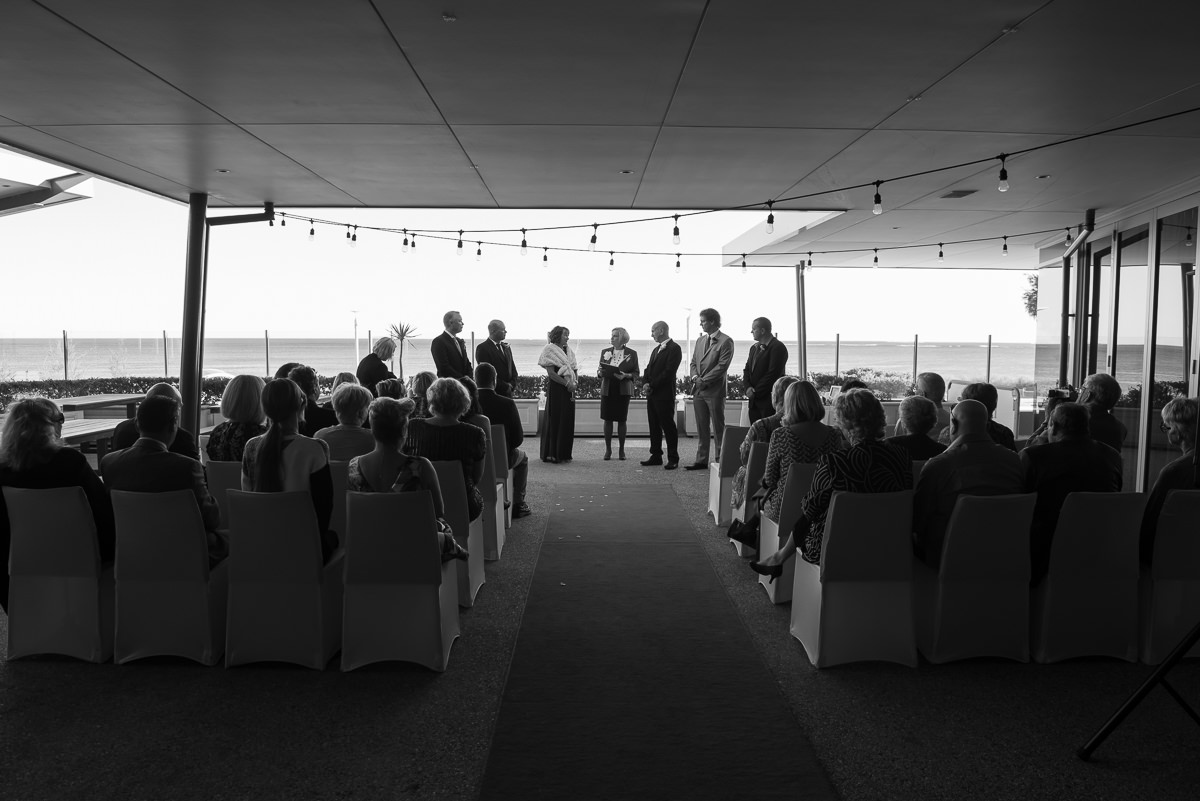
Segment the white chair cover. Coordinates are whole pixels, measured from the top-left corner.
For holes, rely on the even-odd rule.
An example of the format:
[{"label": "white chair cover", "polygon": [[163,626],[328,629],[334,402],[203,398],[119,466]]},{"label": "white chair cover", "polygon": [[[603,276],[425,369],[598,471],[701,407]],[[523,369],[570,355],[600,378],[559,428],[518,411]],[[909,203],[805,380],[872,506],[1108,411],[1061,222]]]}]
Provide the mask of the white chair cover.
[{"label": "white chair cover", "polygon": [[114,661],[119,664],[144,657],[170,655],[182,657],[212,666],[224,655],[227,589],[226,562],[222,562],[210,572],[206,531],[193,493],[187,489],[157,493],[117,491],[111,492],[116,522],[116,620]]},{"label": "white chair cover", "polygon": [[731,496],[733,479],[741,463],[736,455],[750,428],[739,426],[726,426],[723,433],[720,453],[723,455],[720,462],[710,462],[709,469],[708,513],[713,516],[715,524],[719,526],[727,526],[732,521]]},{"label": "white chair cover", "polygon": [[229,503],[226,494],[227,490],[240,490],[241,484],[242,463],[238,461],[219,461],[209,460],[206,465],[207,485],[210,493],[218,505],[220,512],[220,529],[229,529]]},{"label": "white chair cover", "polygon": [[486,581],[484,565],[484,541],[482,516],[470,524],[465,484],[461,463],[457,461],[437,461],[432,463],[437,473],[445,510],[445,518],[451,527],[458,543],[469,551],[468,561],[454,560],[458,570],[457,582],[459,607],[470,608],[480,588]]},{"label": "white chair cover", "polygon": [[8,618],[8,660],[36,654],[59,654],[99,663],[111,659],[113,644],[113,589],[111,568],[101,570],[96,529],[89,502],[82,488],[26,489],[3,487],[10,522],[11,540],[8,566],[10,574]]},{"label": "white chair cover", "polygon": [[917,641],[922,655],[932,663],[987,656],[1004,657],[1023,662],[1029,661],[1029,591],[1030,569],[1029,531],[1037,494],[993,496],[959,496],[946,532],[940,566],[937,572],[919,560],[914,562]]},{"label": "white chair cover", "polygon": [[348,461],[338,461],[330,460],[330,467],[333,490],[333,504],[330,522],[330,528],[344,539],[347,525],[346,496],[348,489]]},{"label": "white chair cover", "polygon": [[[810,488],[817,464],[795,462],[790,465],[781,500],[779,522],[774,522],[764,515],[760,525],[760,557],[769,555],[778,550],[784,545],[801,514],[800,504]],[[763,586],[773,603],[780,604],[790,602],[792,598],[794,579],[798,559],[789,559],[785,564],[782,575],[772,583],[767,576],[759,576],[759,583]]]},{"label": "white chair cover", "polygon": [[1110,656],[1135,662],[1138,655],[1139,532],[1146,496],[1141,493],[1070,493],[1061,510],[1053,540],[1048,574],[1033,591],[1033,621],[1034,661],[1054,662],[1081,656]]},{"label": "white chair cover", "polygon": [[309,492],[260,493],[229,490],[231,519],[225,667],[261,661],[281,661],[322,670],[340,646],[342,614],[342,550],[335,553],[328,564],[322,565],[320,532]]},{"label": "white chair cover", "polygon": [[493,458],[496,482],[503,485],[503,496],[505,503],[505,527],[510,528],[512,524],[513,480],[508,467],[509,451],[504,426],[500,424],[491,425],[493,449]]},{"label": "white chair cover", "polygon": [[846,663],[873,660],[890,661],[916,668],[918,661],[913,622],[911,521],[912,511],[912,490],[890,493],[858,493],[834,492],[827,518],[819,567],[797,558],[788,561],[796,564],[790,633],[802,643],[811,662],[819,668]]},{"label": "white chair cover", "polygon": [[[758,502],[750,502],[751,496],[759,490],[765,469],[768,447],[768,442],[755,442],[751,444],[746,467],[745,485],[742,504],[732,510],[731,519],[745,521],[748,515],[752,516],[756,513]],[[747,557],[754,556],[757,552],[755,548],[732,539],[731,540],[739,557]]]},{"label": "white chair cover", "polygon": [[347,503],[348,517],[344,563],[344,597],[341,669],[345,672],[373,662],[392,660],[415,662],[436,671],[445,671],[452,645],[459,635],[457,569],[452,562],[441,562],[433,503],[429,491],[398,493],[349,493]]},{"label": "white chair cover", "polygon": [[[1200,620],[1200,534],[1197,527],[1200,516],[1200,490],[1176,490],[1169,493],[1158,520],[1150,572],[1142,577],[1142,625],[1141,660],[1147,664],[1159,664],[1179,642]],[[1188,651],[1187,657],[1200,657],[1200,645]]]},{"label": "white chair cover", "polygon": [[505,542],[504,484],[498,483],[495,470],[496,452],[495,444],[491,437],[493,427],[489,425],[487,445],[488,451],[484,460],[484,471],[480,483],[480,489],[484,502],[482,521],[484,544],[484,558],[488,561],[497,561],[501,556]]}]

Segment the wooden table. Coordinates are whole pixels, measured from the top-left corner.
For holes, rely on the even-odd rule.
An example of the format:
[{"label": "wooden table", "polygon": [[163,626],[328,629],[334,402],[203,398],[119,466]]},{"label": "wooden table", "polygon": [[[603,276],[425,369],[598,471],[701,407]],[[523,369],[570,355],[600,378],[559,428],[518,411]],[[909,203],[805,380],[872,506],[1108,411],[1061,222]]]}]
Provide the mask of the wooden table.
[{"label": "wooden table", "polygon": [[145,394],[107,394],[62,398],[53,400],[63,412],[69,412],[125,406],[128,418],[134,418],[137,405],[145,398]]},{"label": "wooden table", "polygon": [[85,442],[96,442],[97,464],[109,450],[109,442],[117,426],[123,421],[113,418],[108,419],[77,419],[64,421],[62,428],[62,440],[69,445],[80,445]]}]

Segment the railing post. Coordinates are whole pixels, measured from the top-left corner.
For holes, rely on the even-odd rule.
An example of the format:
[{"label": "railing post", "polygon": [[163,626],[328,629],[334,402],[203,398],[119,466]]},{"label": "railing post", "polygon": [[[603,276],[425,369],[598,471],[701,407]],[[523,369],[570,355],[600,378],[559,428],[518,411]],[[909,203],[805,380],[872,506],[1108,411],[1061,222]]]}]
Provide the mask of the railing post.
[{"label": "railing post", "polygon": [[65,329],[62,332],[64,381],[69,380],[69,376],[68,361],[69,357],[68,352],[68,335]]},{"label": "railing post", "polygon": [[164,378],[169,378],[168,347],[168,339],[166,330],[162,331],[164,367]]},{"label": "railing post", "polygon": [[269,346],[269,331],[264,328],[264,345],[265,367],[266,367],[264,377],[268,379],[273,375],[270,367]]},{"label": "railing post", "polygon": [[918,357],[919,335],[914,335],[913,356],[912,381],[915,386],[918,374]]},{"label": "railing post", "polygon": [[840,374],[840,333],[835,334],[834,373],[836,379]]},{"label": "railing post", "polygon": [[986,373],[985,381],[991,384],[992,344],[992,335],[988,334]]}]

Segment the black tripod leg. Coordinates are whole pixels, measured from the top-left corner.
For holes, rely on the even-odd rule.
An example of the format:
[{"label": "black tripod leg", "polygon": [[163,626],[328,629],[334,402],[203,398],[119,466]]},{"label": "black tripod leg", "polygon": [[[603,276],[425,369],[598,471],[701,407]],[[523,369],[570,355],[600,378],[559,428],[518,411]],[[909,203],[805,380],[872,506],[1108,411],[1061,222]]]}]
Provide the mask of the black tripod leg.
[{"label": "black tripod leg", "polygon": [[[1165,676],[1200,639],[1200,622],[1175,646],[1168,656],[1132,694],[1127,698],[1105,724],[1092,736],[1084,746],[1077,750],[1077,755],[1081,760],[1088,761],[1096,748],[1110,735],[1156,685],[1161,683],[1166,687]],[[1195,713],[1172,688],[1167,687],[1168,691],[1185,709],[1195,719]]]}]

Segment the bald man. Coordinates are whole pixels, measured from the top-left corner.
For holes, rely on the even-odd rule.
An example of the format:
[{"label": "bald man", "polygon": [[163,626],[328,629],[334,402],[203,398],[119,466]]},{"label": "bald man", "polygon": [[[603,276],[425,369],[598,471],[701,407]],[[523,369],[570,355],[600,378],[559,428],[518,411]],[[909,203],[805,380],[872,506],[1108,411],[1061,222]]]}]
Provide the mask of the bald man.
[{"label": "bald man", "polygon": [[[994,442],[988,432],[989,410],[978,400],[964,400],[955,405],[950,422],[952,443],[944,453],[928,460],[920,474],[914,493],[914,549],[918,557],[935,570],[939,567],[947,526],[959,495],[995,495],[1023,493],[1024,469],[1016,453]],[[1025,532],[1013,532],[1014,536],[1025,537]]]},{"label": "bald man", "polygon": [[[136,443],[140,436],[137,427],[135,419],[129,419],[117,425],[110,442],[110,449],[114,451],[130,447]],[[199,461],[199,452],[195,435],[185,429],[179,428],[169,448],[169,452],[183,455]],[[161,382],[153,385],[147,391],[145,397],[167,397],[172,398],[182,405],[182,396],[173,385]]]}]

